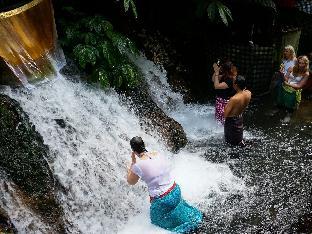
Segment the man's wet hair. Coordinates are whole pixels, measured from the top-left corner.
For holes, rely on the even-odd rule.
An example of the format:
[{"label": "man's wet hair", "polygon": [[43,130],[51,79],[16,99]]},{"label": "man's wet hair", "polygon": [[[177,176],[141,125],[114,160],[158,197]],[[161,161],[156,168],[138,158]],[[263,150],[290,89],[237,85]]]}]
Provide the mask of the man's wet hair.
[{"label": "man's wet hair", "polygon": [[140,153],[145,152],[147,152],[147,150],[146,150],[144,142],[141,137],[135,136],[137,137],[133,137],[130,141],[130,145],[132,150],[140,154]]},{"label": "man's wet hair", "polygon": [[246,88],[246,82],[245,77],[244,77],[240,75],[238,75],[235,80],[234,83],[242,90]]}]

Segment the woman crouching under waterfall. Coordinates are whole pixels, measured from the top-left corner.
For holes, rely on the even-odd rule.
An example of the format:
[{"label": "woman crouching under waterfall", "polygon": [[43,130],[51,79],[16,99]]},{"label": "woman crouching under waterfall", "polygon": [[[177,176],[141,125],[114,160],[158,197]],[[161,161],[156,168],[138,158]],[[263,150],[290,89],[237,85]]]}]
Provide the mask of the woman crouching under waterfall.
[{"label": "woman crouching under waterfall", "polygon": [[[185,202],[181,196],[181,191],[179,186],[171,176],[170,164],[166,161],[165,157],[155,152],[148,152],[145,147],[145,145],[141,137],[133,137],[130,141],[130,145],[133,152],[131,153],[132,162],[127,175],[127,180],[130,185],[136,184],[140,178],[147,184],[150,197],[151,206],[150,207],[150,216],[152,224],[156,225],[172,232],[184,233],[196,230],[203,219],[203,214],[196,208],[191,206]],[[138,161],[136,158],[137,155]]]}]

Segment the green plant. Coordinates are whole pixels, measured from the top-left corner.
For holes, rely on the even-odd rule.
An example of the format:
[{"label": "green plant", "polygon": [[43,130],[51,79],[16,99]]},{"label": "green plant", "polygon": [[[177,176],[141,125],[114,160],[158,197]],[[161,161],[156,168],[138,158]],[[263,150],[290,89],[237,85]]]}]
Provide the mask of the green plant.
[{"label": "green plant", "polygon": [[[213,22],[221,22],[227,26],[228,26],[231,21],[233,21],[232,14],[230,9],[227,5],[225,0],[196,0],[197,8],[197,15],[199,16],[203,16],[205,11],[206,12],[209,19]],[[245,0],[246,3],[254,4],[255,8],[260,7],[266,7],[271,8],[275,13],[276,11],[276,6],[273,0]]]},{"label": "green plant", "polygon": [[76,20],[71,19],[70,21],[66,20],[60,21],[61,27],[61,43],[65,51],[69,52],[69,54],[77,63],[80,68],[88,74],[91,81],[99,83],[102,88],[112,87],[120,89],[127,89],[136,87],[140,82],[140,77],[138,67],[131,62],[128,56],[129,53],[136,55],[138,54],[138,50],[132,41],[128,38],[114,30],[113,25],[102,16],[83,16],[79,15]]},{"label": "green plant", "polygon": [[136,18],[138,17],[135,4],[133,0],[124,0],[123,2],[125,11],[127,12],[129,9],[130,8],[131,8],[133,15],[134,13],[135,18]]}]

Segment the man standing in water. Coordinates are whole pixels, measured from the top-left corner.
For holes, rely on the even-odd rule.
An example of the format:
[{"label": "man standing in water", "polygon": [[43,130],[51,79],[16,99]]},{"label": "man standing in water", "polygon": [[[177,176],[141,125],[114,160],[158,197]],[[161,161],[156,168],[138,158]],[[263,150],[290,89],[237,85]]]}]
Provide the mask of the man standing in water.
[{"label": "man standing in water", "polygon": [[231,97],[229,101],[225,107],[224,113],[225,119],[224,130],[225,140],[232,145],[239,145],[244,146],[243,135],[243,119],[242,114],[248,105],[250,101],[251,97],[251,92],[246,89],[246,82],[244,76],[237,76],[234,80],[233,86],[237,93],[232,97]]}]

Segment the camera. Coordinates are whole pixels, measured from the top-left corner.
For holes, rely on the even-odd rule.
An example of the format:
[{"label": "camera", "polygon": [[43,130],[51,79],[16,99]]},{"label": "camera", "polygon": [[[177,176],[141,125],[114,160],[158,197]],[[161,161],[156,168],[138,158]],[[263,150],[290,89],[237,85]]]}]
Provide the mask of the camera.
[{"label": "camera", "polygon": [[220,66],[220,59],[217,59],[217,63],[216,61],[217,66]]}]

